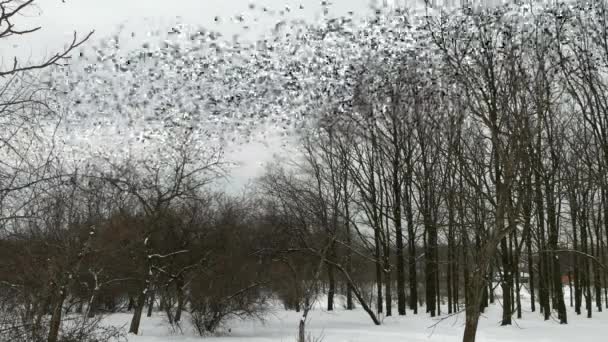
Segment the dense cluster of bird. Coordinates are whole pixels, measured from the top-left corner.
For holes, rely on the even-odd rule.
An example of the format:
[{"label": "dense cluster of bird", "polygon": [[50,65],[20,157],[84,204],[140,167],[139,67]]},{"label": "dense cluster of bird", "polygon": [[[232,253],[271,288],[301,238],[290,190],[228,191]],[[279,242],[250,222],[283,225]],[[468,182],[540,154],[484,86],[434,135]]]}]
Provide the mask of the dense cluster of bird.
[{"label": "dense cluster of bird", "polygon": [[[118,35],[85,50],[68,68],[58,68],[49,74],[48,82],[60,95],[56,102],[66,114],[65,131],[71,133],[78,132],[81,141],[86,141],[88,150],[96,146],[105,153],[114,154],[153,142],[163,145],[171,131],[192,131],[201,137],[201,144],[223,143],[227,140],[248,142],[258,127],[270,125],[282,132],[289,133],[305,127],[309,119],[353,110],[352,100],[358,83],[371,68],[382,68],[384,75],[403,66],[403,59],[416,60],[413,66],[431,74],[438,70],[441,53],[432,41],[437,33],[430,27],[449,26],[463,37],[476,34],[470,30],[460,30],[465,20],[476,20],[474,16],[466,16],[467,8],[458,9],[442,24],[446,13],[428,8],[411,9],[378,7],[371,17],[355,17],[352,12],[342,16],[325,15],[318,21],[312,23],[284,16],[292,8],[286,7],[278,12],[251,4],[252,20],[242,13],[231,19],[242,23],[244,29],[262,13],[278,20],[270,31],[252,40],[236,35],[229,40],[218,32],[207,28],[179,25],[164,33],[154,32],[151,40],[134,49],[124,50]],[[496,13],[513,16],[512,21],[503,21],[503,25],[519,25],[521,30],[526,30],[526,25],[537,25],[532,18],[537,14],[529,4],[502,6]],[[116,145],[113,149],[97,142],[108,138]],[[332,3],[324,1],[322,7],[327,14]],[[128,140],[117,139],[116,132]],[[547,27],[551,24],[548,16]]]}]

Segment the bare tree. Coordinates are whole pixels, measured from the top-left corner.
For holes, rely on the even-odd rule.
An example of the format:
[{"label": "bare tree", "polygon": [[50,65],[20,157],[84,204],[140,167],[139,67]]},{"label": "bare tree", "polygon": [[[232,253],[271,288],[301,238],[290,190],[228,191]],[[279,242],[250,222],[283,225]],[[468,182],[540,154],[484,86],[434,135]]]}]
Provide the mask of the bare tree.
[{"label": "bare tree", "polygon": [[155,233],[164,228],[167,211],[179,201],[195,195],[197,191],[207,185],[221,174],[221,151],[201,151],[194,148],[191,133],[187,131],[180,139],[176,139],[173,146],[169,146],[169,154],[159,160],[132,160],[123,165],[113,163],[111,173],[102,173],[101,178],[108,182],[121,191],[134,197],[139,204],[139,208],[144,215],[147,227],[139,238],[145,252],[141,256],[146,269],[140,282],[140,287],[134,305],[135,309],[129,332],[137,334],[146,298],[153,298],[158,275],[164,268],[166,261],[179,254],[191,252],[181,249],[159,253],[151,238]]}]

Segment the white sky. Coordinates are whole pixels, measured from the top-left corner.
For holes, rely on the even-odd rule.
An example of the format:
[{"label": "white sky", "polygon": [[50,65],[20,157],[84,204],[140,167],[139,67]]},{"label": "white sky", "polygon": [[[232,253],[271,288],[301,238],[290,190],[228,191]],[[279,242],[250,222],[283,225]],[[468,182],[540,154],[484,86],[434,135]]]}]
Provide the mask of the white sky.
[{"label": "white sky", "polygon": [[[96,30],[91,42],[113,35],[122,24],[124,33],[135,32],[135,38],[130,38],[135,47],[147,39],[147,32],[158,29],[165,29],[176,23],[180,23],[205,26],[229,35],[238,32],[241,25],[229,20],[237,14],[243,14],[250,20],[253,32],[263,32],[281,18],[278,13],[273,16],[262,13],[261,7],[267,7],[271,10],[280,11],[289,6],[291,11],[286,15],[313,20],[321,14],[321,0],[37,0],[37,9],[33,9],[17,22],[24,24],[20,28],[41,26],[41,30],[30,35],[26,39],[21,38],[3,45],[0,54],[4,60],[17,56],[23,59],[31,58],[37,60],[60,49],[65,43],[71,40],[74,31],[84,34],[90,31]],[[266,144],[256,143],[240,147],[239,151],[230,153],[227,157],[242,164],[232,172],[230,188],[236,189],[263,170],[263,164],[271,159],[273,154],[281,150],[279,141],[271,141]],[[357,13],[367,13],[371,0],[331,0],[332,14],[344,14],[349,11]],[[222,18],[220,25],[214,21],[216,15]],[[257,9],[253,11],[248,8],[253,3]],[[399,0],[378,0],[391,3]],[[252,22],[253,17],[258,17],[258,23]],[[300,9],[301,4],[305,9]]]},{"label": "white sky", "polygon": [[[256,17],[260,19],[255,29],[261,32],[273,22],[273,17],[262,14],[260,8],[265,7],[277,11],[284,10],[286,6],[290,6],[289,16],[313,19],[320,14],[322,0],[36,0],[37,10],[30,10],[26,18],[21,18],[20,22],[43,27],[40,31],[30,35],[25,43],[20,37],[19,46],[2,47],[1,55],[13,54],[24,55],[31,53],[33,57],[41,53],[53,51],[71,37],[75,30],[82,33],[95,30],[97,39],[113,34],[120,25],[126,25],[125,30],[137,32],[141,38],[150,30],[180,22],[188,24],[201,25],[231,34],[235,32],[236,24],[230,22],[229,18],[241,13],[250,18]],[[343,14],[350,10],[359,13],[367,11],[371,0],[330,0],[332,13]],[[381,3],[408,2],[408,0],[375,0]],[[217,15],[224,19],[219,24],[215,23],[214,19]],[[253,11],[249,10],[249,4],[254,4],[258,10]],[[274,18],[277,22],[280,16],[276,14]],[[301,4],[305,9],[298,9]]]}]

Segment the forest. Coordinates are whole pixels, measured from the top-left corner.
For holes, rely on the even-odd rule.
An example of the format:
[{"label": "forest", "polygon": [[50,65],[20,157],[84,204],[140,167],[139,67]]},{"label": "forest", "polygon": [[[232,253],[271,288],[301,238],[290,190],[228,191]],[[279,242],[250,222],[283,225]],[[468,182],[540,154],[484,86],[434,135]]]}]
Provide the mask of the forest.
[{"label": "forest", "polygon": [[[537,3],[523,1],[488,7],[462,6],[447,11],[427,4],[418,9],[378,7],[362,21],[352,16],[326,17],[318,24],[284,20],[267,37],[250,43],[223,39],[212,31],[185,27],[172,28],[173,38],[121,53],[117,37],[89,48],[91,34],[79,34],[61,51],[36,64],[15,59],[0,68],[0,341],[114,341],[139,332],[141,322],[156,313],[178,333],[186,320],[202,338],[227,329],[233,319],[263,319],[274,306],[297,312],[301,320],[292,328],[298,342],[313,342],[306,325],[317,301],[326,310],[364,310],[370,325],[381,325],[388,316],[465,317],[462,342],[475,342],[480,318],[488,307],[497,305],[502,313],[499,325],[510,326],[528,310],[548,321],[567,325],[573,314],[593,319],[608,306],[608,3],[604,1]],[[228,140],[247,145],[256,130],[271,126],[294,141],[290,155],[275,159],[252,184],[235,194],[215,185],[228,176],[231,165],[224,152]],[[36,28],[20,27],[19,18],[34,0],[0,0],[0,42],[34,32]],[[67,134],[84,134],[88,125],[105,127],[121,152],[91,139],[81,148]],[[127,312],[131,318],[126,329],[102,324],[105,316]]]}]

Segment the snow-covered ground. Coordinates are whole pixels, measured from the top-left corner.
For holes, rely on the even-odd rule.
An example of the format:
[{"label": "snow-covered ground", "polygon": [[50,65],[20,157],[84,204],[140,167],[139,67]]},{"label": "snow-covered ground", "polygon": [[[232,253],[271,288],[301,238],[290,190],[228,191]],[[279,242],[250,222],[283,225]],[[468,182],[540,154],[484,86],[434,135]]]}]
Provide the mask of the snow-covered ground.
[{"label": "snow-covered ground", "polygon": [[[350,312],[340,308],[331,313],[317,308],[311,313],[307,328],[314,340],[328,342],[449,342],[462,340],[464,313],[450,317],[431,318],[424,314],[414,315],[409,311],[405,317],[385,317],[381,326],[375,326],[361,308]],[[569,325],[561,325],[554,320],[544,321],[539,312],[529,312],[529,303],[524,304],[523,320],[514,319],[513,326],[500,327],[501,308],[499,304],[491,305],[481,319],[477,342],[505,342],[509,341],[526,342],[599,342],[608,340],[608,312],[593,312],[593,319],[587,319],[585,315],[577,316],[572,308],[568,308]],[[231,329],[221,336],[200,338],[185,321],[181,333],[172,332],[166,323],[163,315],[159,313],[150,318],[142,317],[140,336],[129,335],[129,342],[156,342],[165,341],[188,342],[198,341],[221,342],[247,341],[266,342],[295,342],[298,322],[301,317],[298,313],[277,309],[268,315],[265,322],[253,321],[233,321],[226,327]],[[116,314],[108,317],[106,322],[113,325],[129,327],[130,314]]]}]

